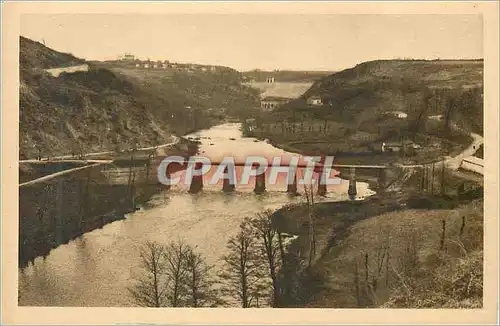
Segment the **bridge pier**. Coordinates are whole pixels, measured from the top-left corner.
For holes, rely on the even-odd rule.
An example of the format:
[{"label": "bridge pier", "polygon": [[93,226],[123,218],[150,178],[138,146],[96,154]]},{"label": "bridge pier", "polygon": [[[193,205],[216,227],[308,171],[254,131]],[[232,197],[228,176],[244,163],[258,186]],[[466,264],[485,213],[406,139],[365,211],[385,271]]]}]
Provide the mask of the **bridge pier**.
[{"label": "bridge pier", "polygon": [[[294,180],[292,184],[288,184],[287,187],[287,193],[291,195],[297,195],[297,177],[295,173],[294,178]],[[291,168],[289,172],[290,173],[292,173],[293,172]]]},{"label": "bridge pier", "polygon": [[[190,186],[189,193],[196,193],[200,192],[203,188],[203,176],[201,175],[196,175],[192,177],[192,178]],[[195,169],[199,171],[202,167],[202,163],[198,162],[195,165]]]},{"label": "bridge pier", "polygon": [[349,186],[348,193],[349,197],[355,197],[357,194],[356,182],[355,175],[355,168],[353,167],[350,168],[350,173]]},{"label": "bridge pier", "polygon": [[326,196],[327,190],[326,180],[326,176],[321,171],[318,181],[318,185],[317,194],[320,196]]},{"label": "bridge pier", "polygon": [[378,177],[378,190],[381,191],[385,191],[386,184],[387,180],[386,171],[385,169],[380,169]]},{"label": "bridge pier", "polygon": [[261,194],[265,192],[266,191],[265,178],[265,173],[261,173],[263,174],[256,175],[254,192],[257,194]]},{"label": "bridge pier", "polygon": [[[235,189],[235,183],[231,184],[229,179],[228,178],[224,178],[223,183],[223,192],[230,193],[228,192],[233,192]],[[229,170],[227,165],[224,170],[224,173],[227,174],[229,173]]]}]

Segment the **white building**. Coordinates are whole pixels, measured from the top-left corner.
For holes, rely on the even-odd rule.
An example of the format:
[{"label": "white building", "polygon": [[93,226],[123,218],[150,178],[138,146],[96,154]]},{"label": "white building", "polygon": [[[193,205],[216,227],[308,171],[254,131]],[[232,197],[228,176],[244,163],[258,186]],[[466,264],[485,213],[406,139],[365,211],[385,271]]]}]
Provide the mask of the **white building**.
[{"label": "white building", "polygon": [[131,61],[135,60],[135,56],[131,54],[128,53],[124,54],[121,58],[121,60],[126,61]]},{"label": "white building", "polygon": [[463,169],[477,173],[483,175],[484,171],[484,161],[483,159],[472,156],[463,159],[460,166]]},{"label": "white building", "polygon": [[408,115],[407,114],[407,113],[400,111],[391,111],[386,113],[389,114],[387,115],[393,116],[399,119],[406,119]]},{"label": "white building", "polygon": [[323,104],[322,100],[320,96],[312,96],[307,99],[307,104],[313,106],[322,106]]},{"label": "white building", "polygon": [[274,77],[270,76],[272,77],[267,77],[266,80],[267,83],[274,83],[275,81],[275,77]]}]

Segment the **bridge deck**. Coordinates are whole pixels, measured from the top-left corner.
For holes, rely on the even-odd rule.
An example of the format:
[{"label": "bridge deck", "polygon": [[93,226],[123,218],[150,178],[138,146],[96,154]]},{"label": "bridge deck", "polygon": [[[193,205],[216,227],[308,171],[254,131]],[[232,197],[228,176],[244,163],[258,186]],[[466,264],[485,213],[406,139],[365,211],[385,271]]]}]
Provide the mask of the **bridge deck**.
[{"label": "bridge deck", "polygon": [[[340,169],[343,168],[369,169],[386,169],[389,167],[382,165],[364,165],[342,164],[332,164],[331,167]],[[251,166],[251,164],[247,164],[246,162],[235,162],[235,166],[241,167],[244,166]],[[278,165],[268,164],[267,167],[287,167],[290,165],[288,164],[282,164]],[[310,166],[306,164],[305,164],[299,164],[295,166],[298,168],[306,168]],[[222,163],[220,162],[211,162],[211,165],[219,165]],[[321,164],[317,164],[316,166],[321,166]]]}]

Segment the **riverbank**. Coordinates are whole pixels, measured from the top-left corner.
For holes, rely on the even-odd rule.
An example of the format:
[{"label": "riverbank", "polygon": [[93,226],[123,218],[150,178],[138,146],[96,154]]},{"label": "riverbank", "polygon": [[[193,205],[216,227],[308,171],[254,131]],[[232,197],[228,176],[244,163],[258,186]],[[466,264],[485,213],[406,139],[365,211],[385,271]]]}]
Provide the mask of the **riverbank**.
[{"label": "riverbank", "polygon": [[[398,274],[403,276],[420,298],[440,297],[438,305],[445,307],[477,307],[481,305],[482,293],[478,293],[478,283],[474,283],[475,289],[470,295],[460,289],[461,300],[454,301],[453,295],[443,289],[430,279],[438,274],[449,283],[457,273],[474,273],[482,278],[482,244],[483,210],[482,193],[471,192],[458,198],[446,196],[417,194],[406,191],[380,193],[361,201],[351,201],[316,203],[314,207],[316,248],[311,266],[307,267],[310,251],[308,207],[304,204],[283,207],[274,213],[274,226],[279,232],[297,235],[290,247],[281,279],[284,289],[283,305],[289,307],[321,307],[344,308],[377,307],[384,304],[395,307],[436,307],[430,302],[424,303],[420,302],[403,292]],[[468,261],[465,271],[457,271],[453,266],[462,261]],[[465,246],[472,256],[464,255],[459,246]],[[425,293],[425,288],[421,284],[429,284],[429,295]],[[448,266],[449,271],[443,270],[442,266]]]}]

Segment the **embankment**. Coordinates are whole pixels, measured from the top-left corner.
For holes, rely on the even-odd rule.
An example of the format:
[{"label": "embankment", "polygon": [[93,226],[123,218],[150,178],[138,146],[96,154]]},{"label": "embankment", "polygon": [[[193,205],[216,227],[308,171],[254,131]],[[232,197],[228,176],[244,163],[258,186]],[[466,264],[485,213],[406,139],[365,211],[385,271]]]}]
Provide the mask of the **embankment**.
[{"label": "embankment", "polygon": [[[308,209],[306,205],[289,206],[276,211],[274,217],[275,228],[281,232],[299,236],[292,244],[280,274],[283,291],[282,305],[288,307],[319,307],[346,308],[377,307],[384,304],[394,307],[477,307],[481,305],[482,289],[478,290],[482,277],[482,254],[483,206],[481,193],[471,193],[458,199],[436,196],[424,202],[412,195],[392,192],[385,195],[378,194],[363,201],[352,201],[319,203],[314,206],[314,222],[316,249],[312,251],[310,245]],[[472,286],[470,293],[459,282],[459,277],[477,277]],[[415,294],[415,298],[405,292],[406,283]],[[453,288],[459,293],[456,301],[453,295]],[[441,205],[428,206],[429,202],[434,203],[441,202]],[[435,281],[441,277],[444,283],[440,285]],[[313,253],[312,264],[308,268],[308,262]],[[443,284],[450,285],[449,289],[443,289]],[[466,263],[465,270],[459,265]]]}]

